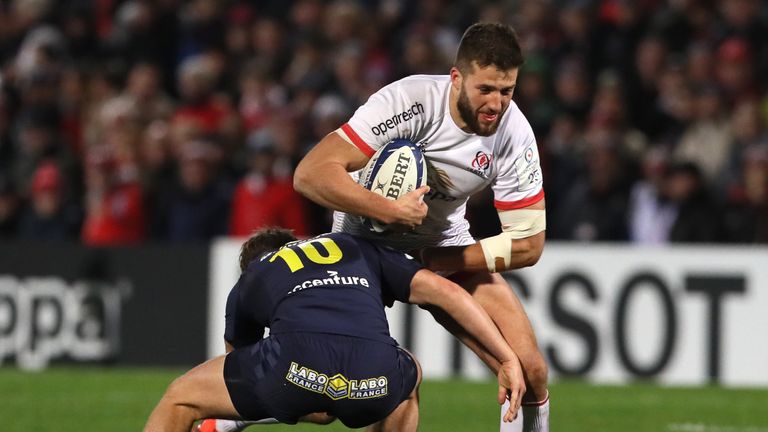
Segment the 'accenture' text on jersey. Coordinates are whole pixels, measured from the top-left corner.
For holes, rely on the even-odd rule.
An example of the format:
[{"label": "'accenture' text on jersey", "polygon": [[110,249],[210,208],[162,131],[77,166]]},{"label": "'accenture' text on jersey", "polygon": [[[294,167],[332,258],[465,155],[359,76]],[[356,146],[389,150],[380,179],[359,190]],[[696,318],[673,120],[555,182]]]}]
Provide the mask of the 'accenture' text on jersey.
[{"label": "'accenture' text on jersey", "polygon": [[418,115],[423,115],[425,111],[424,107],[420,102],[416,102],[409,108],[400,113],[397,113],[387,120],[376,125],[371,128],[372,133],[377,136],[384,134],[388,130],[393,128],[403,122],[408,121]]}]

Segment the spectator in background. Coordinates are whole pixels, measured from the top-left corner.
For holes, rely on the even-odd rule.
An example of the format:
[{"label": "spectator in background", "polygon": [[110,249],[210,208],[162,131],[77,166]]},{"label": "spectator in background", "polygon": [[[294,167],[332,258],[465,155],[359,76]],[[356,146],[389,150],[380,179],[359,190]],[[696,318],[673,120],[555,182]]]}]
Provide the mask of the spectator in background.
[{"label": "spectator in background", "polygon": [[292,3],[289,15],[291,28],[297,29],[300,33],[305,34],[318,32],[320,28],[324,12],[325,11],[323,2],[320,0],[297,0]]},{"label": "spectator in background", "polygon": [[673,156],[675,160],[693,162],[700,168],[708,185],[714,185],[717,180],[721,178],[725,169],[733,140],[721,95],[717,88],[711,85],[703,87],[694,90],[694,120],[686,129],[676,147]]},{"label": "spectator in background", "polygon": [[735,188],[739,188],[741,184],[745,158],[746,154],[751,148],[768,145],[768,132],[765,127],[766,123],[761,116],[760,107],[756,101],[748,100],[740,103],[732,110],[730,118],[730,129],[733,141],[730,145],[723,177],[719,179],[718,192],[722,195],[729,196]]},{"label": "spectator in background", "polygon": [[169,190],[176,177],[176,164],[172,154],[170,131],[168,123],[162,120],[156,120],[143,131],[138,151],[141,169],[140,179],[150,209],[159,192]]},{"label": "spectator in background", "polygon": [[212,141],[201,139],[193,139],[182,144],[180,150],[177,177],[172,189],[160,192],[154,208],[152,218],[153,230],[159,238],[174,242],[196,242],[207,241],[217,236],[227,235],[230,203],[232,192],[228,182],[220,176],[221,151]]},{"label": "spectator in background", "polygon": [[[262,16],[254,22],[251,28],[251,44],[253,52],[253,57],[264,63],[270,76],[281,78],[290,60],[290,50],[287,43],[289,39],[283,26],[276,17]],[[336,25],[343,28],[352,24],[345,21],[345,25]]]},{"label": "spectator in background", "polygon": [[[151,203],[172,188],[183,143],[213,134],[221,144],[220,172],[236,175],[246,171],[246,136],[268,127],[278,143],[279,152],[295,162],[333,121],[332,116],[316,116],[321,100],[342,100],[345,106],[358,106],[375,90],[404,74],[430,73],[451,59],[461,28],[475,21],[515,22],[529,56],[513,98],[530,119],[540,146],[551,215],[559,214],[558,206],[589,174],[583,137],[597,120],[611,130],[626,157],[640,165],[653,143],[678,159],[694,161],[701,169],[716,202],[729,202],[742,191],[744,153],[765,139],[768,97],[762,78],[768,76],[768,3],[759,0],[651,1],[599,0],[494,2],[310,0],[252,2],[209,0],[115,0],[83,1],[23,0],[8,2],[0,15],[0,175],[12,179],[22,202],[31,198],[30,179],[40,165],[50,161],[60,168],[64,196],[84,214],[82,171],[90,148],[107,144],[113,150],[121,181],[139,178]],[[312,234],[327,230],[328,211],[309,205]],[[481,224],[487,215],[475,213]]]},{"label": "spectator in background", "polygon": [[266,125],[278,109],[286,104],[287,95],[283,87],[276,83],[267,70],[267,65],[262,62],[254,61],[244,65],[239,77],[239,96],[238,111],[245,131],[253,131]]},{"label": "spectator in background", "polygon": [[310,233],[307,223],[303,197],[294,191],[289,160],[277,153],[276,143],[269,128],[250,134],[246,144],[248,154],[249,170],[245,176],[237,185],[233,195],[230,219],[229,234],[233,236],[248,236],[258,229],[268,227],[279,227],[291,229],[297,237],[307,237]]},{"label": "spectator in background", "polygon": [[591,102],[590,98],[591,92],[589,80],[585,67],[580,60],[572,59],[567,59],[560,62],[556,68],[554,85],[557,98],[559,102],[558,110],[566,113],[572,116],[580,122],[585,122],[590,108]]},{"label": "spectator in background", "polygon": [[552,97],[549,83],[550,67],[547,60],[542,56],[532,56],[527,58],[521,69],[520,83],[515,92],[516,102],[522,111],[526,113],[536,136],[546,136],[557,111],[557,103]]},{"label": "spectator in background", "polygon": [[178,53],[182,61],[192,56],[196,56],[208,51],[224,47],[225,30],[226,26],[224,20],[224,2],[213,0],[193,0],[176,7],[180,9],[179,18],[179,40]]},{"label": "spectator in background", "polygon": [[743,173],[739,187],[731,192],[725,218],[725,224],[727,240],[731,242],[746,243],[768,243],[768,143],[760,146],[755,146],[746,151],[743,158]]},{"label": "spectator in background", "polygon": [[17,153],[13,169],[13,179],[21,196],[25,198],[29,194],[31,180],[36,169],[45,161],[54,161],[64,172],[64,181],[65,192],[71,196],[77,196],[80,190],[77,184],[79,178],[78,167],[70,149],[61,140],[59,125],[59,113],[55,107],[46,106],[42,107],[28,108],[21,113],[18,122],[18,130],[16,138],[16,144]]},{"label": "spectator in background", "polygon": [[86,173],[85,177],[86,191],[85,218],[81,235],[83,243],[90,246],[113,246],[133,244],[137,244],[145,239],[145,212],[142,189],[137,181],[125,181],[120,178],[116,169],[117,164],[114,156],[109,148],[103,146],[91,148],[86,156]]},{"label": "spectator in background", "polygon": [[634,184],[630,192],[628,216],[629,237],[632,242],[644,244],[661,244],[669,242],[670,231],[677,216],[677,208],[665,195],[665,182],[670,158],[668,152],[661,146],[656,146],[645,153],[642,164],[642,179]]},{"label": "spectator in background", "polygon": [[62,64],[61,62],[66,52],[66,45],[61,32],[56,27],[43,24],[30,29],[24,35],[17,55],[14,62],[13,74],[19,85],[23,87],[25,103],[32,105],[40,105],[55,101],[57,90],[56,84]]},{"label": "spectator in background", "polygon": [[114,12],[108,22],[102,22],[103,29],[107,34],[102,37],[102,51],[110,61],[118,62],[123,66],[141,61],[147,61],[164,66],[165,72],[168,72],[166,64],[176,59],[178,36],[178,18],[172,16],[169,20],[164,8],[170,8],[176,15],[182,8],[172,3],[168,6],[162,5],[169,2],[153,2],[137,0],[114,1]]},{"label": "spectator in background", "polygon": [[61,17],[58,21],[63,35],[63,39],[67,41],[68,54],[79,63],[89,62],[95,59],[99,51],[98,39],[96,34],[95,17],[92,5],[88,2],[78,1],[72,2],[62,2],[61,11]]},{"label": "spectator in background", "polygon": [[[332,50],[337,50],[350,41],[360,39],[363,29],[367,24],[365,10],[360,2],[347,0],[334,0],[327,4],[321,25],[321,29],[324,39]],[[343,22],[345,25],[338,25]]]},{"label": "spectator in background", "polygon": [[81,66],[67,66],[62,72],[58,100],[58,104],[61,115],[61,132],[63,139],[78,158],[81,158],[84,152],[84,122],[83,113],[85,108],[86,96],[86,76],[85,72]]},{"label": "spectator in background", "polygon": [[333,84],[332,91],[340,95],[348,106],[358,106],[366,101],[370,95],[370,89],[366,85],[363,66],[364,66],[364,53],[358,44],[350,43],[340,47],[338,52],[335,53],[333,64]]},{"label": "spectator in background", "polygon": [[178,80],[180,103],[172,117],[172,123],[174,127],[191,127],[205,134],[224,134],[231,131],[232,123],[236,121],[236,112],[227,98],[216,92],[216,84],[218,80],[217,70],[212,59],[202,55],[186,58],[179,68]]},{"label": "spectator in background", "polygon": [[596,10],[598,23],[595,38],[598,46],[589,48],[598,50],[597,59],[603,66],[613,70],[621,76],[624,83],[633,73],[633,58],[639,42],[647,28],[648,8],[644,3],[619,0],[606,0],[601,2]]},{"label": "spectator in background", "polygon": [[438,74],[445,70],[446,63],[445,59],[441,57],[439,52],[432,39],[423,35],[416,34],[408,37],[408,41],[404,45],[404,49],[402,62],[398,62],[394,75],[398,77],[403,77],[415,74]]},{"label": "spectator in background", "polygon": [[544,188],[547,194],[547,205],[553,210],[549,212],[548,226],[554,226],[551,222],[552,215],[560,215],[559,207],[574,185],[574,179],[579,178],[586,169],[586,160],[588,152],[588,146],[584,138],[583,125],[572,115],[564,111],[556,115],[549,132],[542,144],[542,168],[544,172],[545,183]]},{"label": "spectator in background", "polygon": [[559,207],[560,211],[551,232],[553,238],[586,242],[601,241],[624,241],[628,239],[627,218],[627,195],[624,182],[625,167],[621,158],[618,144],[609,137],[596,135],[591,138],[588,158],[588,177],[576,183]]},{"label": "spectator in background", "polygon": [[557,15],[557,22],[561,37],[555,49],[559,58],[580,59],[583,72],[589,76],[595,76],[599,70],[598,60],[599,50],[593,48],[599,46],[599,42],[596,38],[597,34],[594,28],[597,21],[593,19],[591,10],[593,6],[587,0],[571,0],[564,3],[554,11]]},{"label": "spectator in background", "polygon": [[223,52],[227,59],[228,63],[228,67],[223,71],[222,82],[226,92],[234,95],[237,91],[238,78],[245,67],[251,60],[250,30],[254,17],[255,13],[253,9],[250,5],[243,3],[236,3],[229,7],[226,12],[226,21],[224,31]]},{"label": "spectator in background", "polygon": [[[619,151],[631,164],[628,168],[634,169],[648,148],[648,141],[646,136],[643,132],[632,126],[628,111],[628,103],[624,91],[624,84],[618,75],[609,70],[605,70],[597,76],[596,88],[589,116],[592,125],[599,125],[607,133],[615,137],[620,147]],[[627,180],[634,180],[633,176]]]},{"label": "spectator in background", "polygon": [[87,69],[83,105],[81,112],[83,141],[83,147],[95,146],[103,143],[104,130],[109,127],[104,122],[115,105],[122,107],[126,104],[115,104],[120,92],[118,72],[105,64],[100,64],[92,69]]},{"label": "spectator in background", "polygon": [[19,213],[20,201],[15,186],[11,180],[0,172],[0,239],[11,239],[16,237],[18,232]]},{"label": "spectator in background", "polygon": [[12,169],[15,159],[16,151],[16,147],[12,137],[12,131],[13,111],[9,97],[1,87],[0,89],[0,173],[8,172]]},{"label": "spectator in background", "polygon": [[683,134],[694,119],[694,96],[693,89],[687,79],[683,65],[678,57],[668,60],[662,69],[657,82],[658,95],[655,108],[658,115],[659,126],[657,130],[657,140],[672,148],[677,145]]},{"label": "spectator in background", "polygon": [[715,76],[714,72],[715,66],[715,61],[714,54],[710,45],[702,42],[693,44],[687,51],[686,72],[689,81],[695,88],[701,88],[713,85]]},{"label": "spectator in background", "polygon": [[331,66],[326,60],[324,53],[324,47],[322,42],[316,34],[297,35],[295,43],[294,54],[291,59],[281,80],[284,85],[294,93],[292,98],[296,101],[301,101],[300,94],[302,89],[311,88],[319,92],[324,91],[330,84],[332,80]]},{"label": "spectator in background", "polygon": [[669,168],[665,183],[665,194],[676,208],[676,218],[670,230],[669,241],[675,243],[713,243],[723,240],[722,207],[714,200],[709,191],[702,173],[698,166],[690,162],[675,163]]},{"label": "spectator in background", "polygon": [[735,37],[726,40],[718,47],[715,71],[718,83],[722,88],[727,105],[732,107],[744,100],[756,97],[760,91],[759,85],[755,77],[755,67],[753,49],[747,41],[741,38]]},{"label": "spectator in background", "polygon": [[19,226],[19,238],[24,239],[44,241],[70,241],[78,238],[82,217],[77,208],[69,202],[64,194],[63,182],[61,170],[52,162],[45,162],[36,169],[31,184],[31,192],[28,204],[21,215]]},{"label": "spectator in background", "polygon": [[124,91],[117,99],[130,106],[136,113],[138,123],[142,128],[148,126],[153,120],[167,120],[173,114],[174,103],[168,95],[161,88],[162,79],[160,70],[156,65],[146,62],[140,62],[133,65],[129,71],[126,85]]},{"label": "spectator in background", "polygon": [[648,34],[641,38],[635,51],[632,66],[624,70],[627,75],[623,81],[628,84],[628,99],[630,103],[630,116],[634,125],[646,133],[651,140],[655,140],[662,135],[668,122],[667,118],[659,109],[657,101],[659,94],[659,80],[667,60],[668,52],[665,42],[659,37],[652,34]]},{"label": "spectator in background", "polygon": [[764,77],[768,74],[768,46],[765,42],[765,38],[768,33],[768,23],[766,22],[765,3],[759,0],[722,0],[716,3],[722,21],[713,25],[716,29],[719,37],[739,37],[746,41],[755,51],[757,61],[755,70],[757,76]]}]

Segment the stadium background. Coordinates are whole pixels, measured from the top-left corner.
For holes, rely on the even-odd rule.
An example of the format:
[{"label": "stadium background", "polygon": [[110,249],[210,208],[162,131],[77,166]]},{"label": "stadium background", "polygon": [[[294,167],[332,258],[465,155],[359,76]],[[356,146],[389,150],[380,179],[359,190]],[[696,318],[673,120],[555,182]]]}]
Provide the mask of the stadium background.
[{"label": "stadium background", "polygon": [[[506,275],[525,301],[553,372],[553,424],[560,430],[765,431],[768,376],[766,265],[768,256],[768,92],[768,5],[758,0],[602,0],[493,2],[401,1],[49,0],[0,1],[0,365],[0,418],[13,430],[65,430],[87,416],[95,429],[136,430],[173,375],[219,350],[220,300],[236,269],[232,255],[239,237],[262,225],[282,225],[308,236],[328,230],[329,214],[294,194],[289,176],[303,154],[384,84],[412,73],[446,73],[462,30],[477,19],[510,22],[520,33],[527,57],[514,98],[534,127],[542,157],[548,210],[548,245],[538,266]],[[481,366],[414,309],[394,309],[393,332],[422,358],[432,380],[425,385],[424,430],[486,430],[497,417],[481,399],[493,391]],[[493,235],[497,224],[488,192],[471,200],[468,215],[479,236]],[[440,381],[454,375],[481,381]]]}]

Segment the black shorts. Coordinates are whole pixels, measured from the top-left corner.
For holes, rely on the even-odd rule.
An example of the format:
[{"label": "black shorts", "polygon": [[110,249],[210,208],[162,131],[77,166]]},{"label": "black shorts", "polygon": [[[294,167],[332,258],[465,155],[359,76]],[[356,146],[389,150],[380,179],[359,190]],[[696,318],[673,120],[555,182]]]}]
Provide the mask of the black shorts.
[{"label": "black shorts", "polygon": [[239,414],[246,420],[274,418],[283,423],[294,424],[303,416],[315,412],[325,412],[336,417],[349,428],[359,428],[382,420],[410,395],[417,383],[417,366],[409,354],[398,347],[380,342],[346,336],[322,334],[291,334],[270,335],[255,344],[233,350],[225,359],[224,376],[231,400]]}]

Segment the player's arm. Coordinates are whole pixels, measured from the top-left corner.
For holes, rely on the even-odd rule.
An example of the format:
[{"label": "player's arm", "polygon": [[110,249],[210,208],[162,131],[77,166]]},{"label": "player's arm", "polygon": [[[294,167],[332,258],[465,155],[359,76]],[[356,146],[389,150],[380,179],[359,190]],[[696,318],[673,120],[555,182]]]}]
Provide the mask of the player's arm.
[{"label": "player's arm", "polygon": [[489,316],[467,291],[458,285],[426,269],[422,269],[417,272],[411,281],[411,286],[409,302],[422,305],[432,305],[440,308],[453,319],[476,341],[500,363],[498,377],[500,386],[499,393],[499,403],[503,403],[508,394],[511,404],[510,410],[505,417],[505,421],[511,421],[515,416],[525,390],[525,385],[521,367],[517,356],[505,340]]},{"label": "player's arm", "polygon": [[525,267],[534,265],[539,259],[543,250],[545,239],[545,204],[543,200],[524,208],[516,210],[499,211],[499,215],[502,225],[502,233],[494,237],[483,239],[473,245],[452,247],[428,248],[421,251],[421,259],[425,266],[433,270],[462,270],[475,271],[484,270],[495,272]]},{"label": "player's arm", "polygon": [[369,159],[361,150],[341,137],[338,132],[332,132],[325,137],[301,160],[294,174],[294,188],[300,193],[318,204],[327,208],[374,219],[386,224],[395,223],[411,226],[419,225],[427,212],[427,207],[420,198],[428,191],[427,187],[417,189],[394,201],[368,190],[355,182],[348,173],[363,168]]}]

